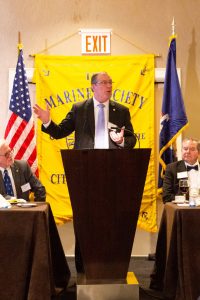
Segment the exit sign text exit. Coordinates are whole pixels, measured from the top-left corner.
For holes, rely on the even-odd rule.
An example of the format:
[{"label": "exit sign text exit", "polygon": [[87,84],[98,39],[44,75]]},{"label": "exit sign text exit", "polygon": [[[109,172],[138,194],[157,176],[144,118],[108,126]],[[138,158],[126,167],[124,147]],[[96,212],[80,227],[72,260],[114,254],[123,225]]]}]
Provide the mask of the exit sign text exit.
[{"label": "exit sign text exit", "polygon": [[81,32],[82,46],[82,54],[94,54],[92,55],[99,54],[110,54],[111,52],[110,46],[111,42],[110,35],[111,37],[111,29],[81,29],[80,34]]}]

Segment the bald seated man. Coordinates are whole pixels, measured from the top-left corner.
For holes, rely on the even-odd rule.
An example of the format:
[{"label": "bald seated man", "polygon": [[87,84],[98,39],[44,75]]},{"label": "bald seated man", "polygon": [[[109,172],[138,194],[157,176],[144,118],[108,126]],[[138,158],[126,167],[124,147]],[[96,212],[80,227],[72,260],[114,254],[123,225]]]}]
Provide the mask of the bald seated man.
[{"label": "bald seated man", "polygon": [[195,187],[200,188],[200,170],[199,165],[200,143],[198,140],[191,138],[185,138],[182,142],[182,160],[181,160],[168,164],[166,168],[163,184],[163,201],[164,203],[172,201],[175,199],[175,195],[181,194],[179,187],[179,179],[188,179],[190,188]]}]

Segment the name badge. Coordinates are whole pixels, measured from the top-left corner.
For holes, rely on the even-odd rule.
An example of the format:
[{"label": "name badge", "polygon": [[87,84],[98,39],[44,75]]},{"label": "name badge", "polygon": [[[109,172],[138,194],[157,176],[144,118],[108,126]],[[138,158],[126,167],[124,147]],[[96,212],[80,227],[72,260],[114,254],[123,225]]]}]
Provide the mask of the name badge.
[{"label": "name badge", "polygon": [[184,178],[188,178],[188,176],[187,171],[183,171],[185,172],[178,172],[177,175],[178,180],[179,179]]},{"label": "name badge", "polygon": [[31,188],[30,184],[28,183],[25,184],[21,186],[22,192],[25,192],[30,190]]}]

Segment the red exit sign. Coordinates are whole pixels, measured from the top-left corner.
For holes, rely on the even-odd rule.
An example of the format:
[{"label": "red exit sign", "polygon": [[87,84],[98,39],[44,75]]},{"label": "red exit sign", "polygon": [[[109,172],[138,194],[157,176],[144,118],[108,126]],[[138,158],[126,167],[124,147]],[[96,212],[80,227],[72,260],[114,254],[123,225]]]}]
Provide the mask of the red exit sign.
[{"label": "red exit sign", "polygon": [[111,29],[81,29],[80,31],[82,43],[81,42],[82,48],[82,54],[94,54],[92,55],[99,54],[110,54],[111,52],[110,46],[111,44],[111,37],[110,39],[111,33]]}]

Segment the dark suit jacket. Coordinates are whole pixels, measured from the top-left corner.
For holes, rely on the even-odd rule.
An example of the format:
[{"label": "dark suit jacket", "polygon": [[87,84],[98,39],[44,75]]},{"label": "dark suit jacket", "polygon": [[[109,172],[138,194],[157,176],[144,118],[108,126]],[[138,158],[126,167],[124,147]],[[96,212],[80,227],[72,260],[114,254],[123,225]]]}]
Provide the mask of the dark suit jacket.
[{"label": "dark suit jacket", "polygon": [[[93,98],[82,102],[74,104],[71,110],[58,126],[52,120],[50,124],[46,129],[42,124],[42,131],[47,133],[54,138],[57,139],[63,138],[69,135],[75,130],[75,142],[74,149],[93,149],[94,147],[95,124],[94,115],[94,107]],[[110,100],[109,105],[109,122],[114,124],[121,128],[121,127],[125,126],[126,130],[124,134],[125,139],[124,144],[124,148],[128,148],[131,149],[135,146],[136,140],[135,136],[129,132],[133,132],[133,128],[130,119],[130,114],[128,108],[120,104]],[[110,139],[109,138],[109,148],[121,148]]]},{"label": "dark suit jacket", "polygon": [[[177,178],[177,173],[183,172],[187,172],[186,169],[185,162],[182,160],[176,162],[168,164],[166,168],[163,184],[163,201],[164,203],[169,202],[175,199],[175,195],[179,194],[179,180],[181,180]],[[188,177],[187,175],[186,179]]]},{"label": "dark suit jacket", "polygon": [[[15,184],[17,194],[17,198],[25,199],[25,200],[29,201],[29,196],[30,192],[34,192],[34,200],[37,201],[45,201],[46,197],[46,192],[45,188],[37,178],[32,172],[31,169],[26,161],[22,160],[15,160],[13,166],[12,164],[11,169],[13,177]],[[8,198],[5,191],[2,173],[0,170],[0,192],[4,197]],[[25,183],[30,183],[31,190],[23,192],[21,188]]]}]

